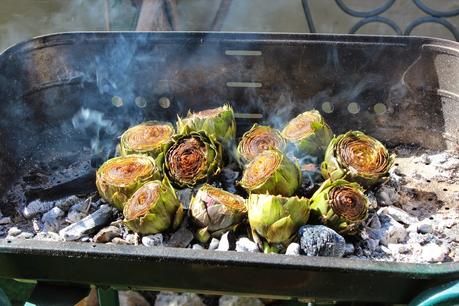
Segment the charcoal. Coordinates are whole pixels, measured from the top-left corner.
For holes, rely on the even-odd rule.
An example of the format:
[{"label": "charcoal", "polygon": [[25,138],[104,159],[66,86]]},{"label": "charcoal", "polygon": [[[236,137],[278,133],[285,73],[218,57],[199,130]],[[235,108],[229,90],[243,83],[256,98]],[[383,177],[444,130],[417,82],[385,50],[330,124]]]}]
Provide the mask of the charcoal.
[{"label": "charcoal", "polygon": [[139,244],[139,235],[135,233],[133,234],[129,234],[124,237],[124,240],[128,243],[126,244],[137,245]]},{"label": "charcoal", "polygon": [[64,211],[67,211],[76,204],[82,202],[82,200],[78,197],[74,195],[73,195],[59,201],[57,201],[55,206],[58,207]]},{"label": "charcoal", "polygon": [[346,255],[350,255],[354,254],[355,248],[353,244],[351,243],[346,243],[345,245],[345,249],[344,254]]},{"label": "charcoal", "polygon": [[219,299],[218,305],[221,306],[261,306],[265,305],[260,299],[253,297],[230,296],[229,296],[221,296]]},{"label": "charcoal", "polygon": [[170,305],[179,306],[205,306],[201,299],[197,294],[193,293],[179,293],[165,292],[161,292],[157,295],[154,306],[172,306]]},{"label": "charcoal", "polygon": [[300,239],[300,245],[302,253],[308,256],[324,256],[341,257],[344,255],[345,247],[345,239],[340,235],[333,230],[325,226],[321,225],[306,225],[301,227],[299,231]]},{"label": "charcoal", "polygon": [[24,208],[23,212],[23,216],[27,219],[30,219],[38,215],[46,212],[53,208],[55,206],[55,202],[53,201],[47,201],[35,200],[31,202]]},{"label": "charcoal", "polygon": [[108,205],[102,205],[99,209],[90,215],[75,223],[68,226],[60,231],[59,234],[64,240],[77,240],[86,234],[92,233],[102,226],[109,222],[112,217],[113,213],[112,208]]},{"label": "charcoal", "polygon": [[142,239],[141,240],[143,245],[148,246],[162,246],[163,244],[163,236],[160,232],[159,234],[151,235],[142,237]]},{"label": "charcoal", "polygon": [[418,221],[416,217],[412,216],[403,210],[399,208],[391,206],[387,206],[387,207],[380,208],[377,213],[379,215],[387,215],[391,217],[398,222],[408,225],[415,223]]},{"label": "charcoal", "polygon": [[191,231],[190,231],[183,226],[173,234],[167,244],[168,247],[173,247],[184,248],[188,246],[190,244],[194,237]]},{"label": "charcoal", "polygon": [[387,215],[380,215],[380,219],[382,226],[380,230],[382,237],[380,243],[386,246],[390,243],[397,243],[402,242],[407,238],[408,233],[404,226],[391,217]]},{"label": "charcoal", "polygon": [[114,226],[109,226],[107,227],[102,229],[93,237],[93,241],[96,243],[105,243],[110,241],[114,238],[117,237],[121,237],[122,233],[120,229],[118,227]]},{"label": "charcoal", "polygon": [[30,232],[25,232],[25,231],[16,236],[16,238],[23,239],[29,239],[34,237],[35,236],[34,234]]},{"label": "charcoal", "polygon": [[0,219],[0,225],[4,225],[12,223],[12,221],[10,217],[3,217],[1,218]]}]

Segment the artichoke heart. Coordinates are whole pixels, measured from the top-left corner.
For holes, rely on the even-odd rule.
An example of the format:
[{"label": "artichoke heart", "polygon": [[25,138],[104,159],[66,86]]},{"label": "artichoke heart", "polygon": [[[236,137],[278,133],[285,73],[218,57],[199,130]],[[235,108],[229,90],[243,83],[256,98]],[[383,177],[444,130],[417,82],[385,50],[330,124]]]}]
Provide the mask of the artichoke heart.
[{"label": "artichoke heart", "polygon": [[198,229],[195,236],[202,242],[206,242],[211,237],[219,238],[222,234],[240,224],[243,220],[247,213],[245,205],[245,200],[241,197],[223,190],[206,184],[201,187],[192,199],[190,203],[190,215],[194,223]]},{"label": "artichoke heart", "polygon": [[313,156],[322,159],[325,151],[333,136],[332,131],[319,112],[315,110],[307,111],[299,115],[293,119],[286,125],[282,131],[282,136],[296,146],[298,156],[302,157],[307,156]]},{"label": "artichoke heart", "polygon": [[219,173],[222,160],[222,149],[219,143],[207,135],[203,130],[199,132],[189,132],[175,136],[166,148],[164,158],[164,172],[168,177],[174,186],[178,188],[192,187]]},{"label": "artichoke heart", "polygon": [[251,194],[247,200],[248,218],[254,236],[262,236],[269,244],[274,243],[288,244],[296,234],[300,227],[307,223],[309,216],[309,200],[305,198],[276,196],[265,194]]},{"label": "artichoke heart", "polygon": [[390,154],[383,144],[374,138],[359,131],[350,131],[332,139],[326,151],[324,161],[321,166],[322,175],[326,178],[330,178],[331,180],[344,179],[349,181],[356,182],[367,188],[379,183],[387,181],[389,177],[389,171],[394,162],[395,156]]},{"label": "artichoke heart", "polygon": [[234,142],[236,131],[236,124],[233,110],[231,106],[225,104],[224,106],[212,109],[209,109],[193,113],[189,112],[187,118],[182,118],[178,117],[177,126],[179,134],[185,133],[189,131],[193,131],[197,132],[202,130],[219,141],[226,146]]},{"label": "artichoke heart", "polygon": [[251,129],[244,134],[241,139],[237,147],[237,152],[240,163],[243,164],[247,163],[253,160],[257,155],[263,151],[270,149],[276,149],[282,151],[285,149],[286,143],[278,130],[270,127],[254,124]]},{"label": "artichoke heart", "polygon": [[165,123],[153,121],[148,121],[132,127],[127,130],[122,134],[120,144],[120,150],[122,155],[137,154],[146,154],[155,158],[162,150],[163,146],[170,141],[175,132],[174,127],[169,123]]},{"label": "artichoke heart", "polygon": [[152,181],[145,184],[136,191],[129,199],[126,203],[123,210],[124,222],[128,228],[135,232],[143,234],[153,234],[162,232],[169,229],[176,230],[182,221],[184,216],[183,207],[176,195],[175,191],[166,178],[162,182],[158,180]]},{"label": "artichoke heart", "polygon": [[313,214],[325,225],[333,229],[341,234],[354,234],[358,231],[358,226],[367,218],[368,200],[363,192],[363,188],[359,184],[341,180],[334,181],[326,180],[314,194],[311,199],[311,209]]},{"label": "artichoke heart", "polygon": [[293,162],[284,154],[277,150],[265,150],[254,158],[247,166],[243,173],[243,176],[239,184],[250,193],[267,193],[277,195],[292,196],[301,184],[301,172],[298,164]]},{"label": "artichoke heart", "polygon": [[160,172],[153,158],[145,155],[130,155],[123,157],[119,157],[113,158],[107,161],[97,170],[96,177],[96,183],[100,196],[116,208],[122,210],[125,203],[133,193],[147,181],[158,179],[160,178]]}]

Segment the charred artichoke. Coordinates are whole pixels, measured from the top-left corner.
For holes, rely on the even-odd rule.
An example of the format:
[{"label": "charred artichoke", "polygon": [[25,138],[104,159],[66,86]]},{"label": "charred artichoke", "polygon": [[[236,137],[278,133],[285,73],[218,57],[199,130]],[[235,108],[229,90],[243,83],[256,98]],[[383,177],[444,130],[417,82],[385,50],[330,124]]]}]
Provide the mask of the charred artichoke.
[{"label": "charred artichoke", "polygon": [[136,154],[146,154],[155,157],[162,152],[162,147],[170,141],[175,132],[174,127],[169,123],[164,123],[152,121],[148,121],[132,127],[127,130],[122,134],[120,144],[120,150],[122,155]]},{"label": "charred artichoke", "polygon": [[386,181],[389,177],[389,171],[394,162],[394,156],[390,154],[383,144],[374,138],[359,131],[350,131],[332,139],[326,151],[324,161],[321,166],[321,170],[324,177],[332,180],[343,179],[358,183],[365,187],[370,187],[378,183]]},{"label": "charred artichoke", "polygon": [[187,117],[182,119],[178,116],[177,127],[179,134],[185,133],[189,131],[193,131],[197,132],[203,130],[210,136],[215,138],[223,144],[227,145],[234,142],[236,131],[236,124],[233,109],[228,105],[224,105],[224,106],[212,109],[209,109],[194,113],[189,112]]},{"label": "charred artichoke", "polygon": [[125,203],[134,192],[146,182],[151,180],[160,179],[160,172],[153,158],[145,155],[129,155],[124,157],[119,157],[113,158],[107,161],[97,170],[96,177],[96,185],[100,195],[103,198],[118,209],[122,210]]},{"label": "charred artichoke", "polygon": [[252,128],[243,135],[237,147],[238,158],[241,164],[245,164],[251,161],[260,153],[265,150],[272,149],[276,149],[280,151],[284,150],[286,145],[285,141],[278,130],[275,129],[268,126],[264,126],[256,124],[254,124]]},{"label": "charred artichoke", "polygon": [[299,166],[286,157],[284,154],[277,150],[265,150],[254,158],[247,166],[243,173],[243,176],[239,184],[250,193],[267,193],[275,195],[291,196],[295,193],[301,182],[301,172]]},{"label": "charred artichoke", "polygon": [[358,226],[367,218],[368,200],[363,192],[363,188],[359,184],[341,180],[334,181],[326,180],[314,194],[311,199],[311,211],[323,224],[333,229],[341,234],[354,234],[358,231]]},{"label": "charred artichoke", "polygon": [[294,118],[286,125],[282,131],[282,136],[297,147],[297,155],[302,157],[309,156],[317,157],[322,159],[324,153],[333,136],[332,131],[318,111],[312,110],[303,113]]},{"label": "charred artichoke", "polygon": [[192,187],[219,173],[222,160],[222,150],[220,144],[210,137],[203,131],[197,132],[191,132],[185,131],[185,133],[173,137],[172,141],[167,145],[164,156],[163,166],[165,175],[167,175],[173,185],[178,188]]},{"label": "charred artichoke", "polygon": [[201,242],[206,242],[211,236],[219,238],[223,233],[231,229],[240,223],[246,215],[247,211],[245,205],[245,200],[239,196],[209,185],[203,185],[192,199],[190,203],[190,216],[198,228],[196,236]]},{"label": "charred artichoke", "polygon": [[[295,235],[300,227],[308,222],[309,214],[309,200],[305,198],[276,196],[265,194],[251,194],[247,200],[248,218],[254,237],[261,236],[270,244],[275,243],[288,244]],[[270,250],[265,245],[265,251]]]},{"label": "charred artichoke", "polygon": [[166,176],[162,182],[158,180],[152,181],[145,184],[136,191],[129,199],[126,203],[123,210],[124,220],[125,225],[134,232],[144,234],[153,234],[162,232],[169,229],[176,230],[182,221],[184,216],[183,207],[176,196],[175,191],[168,181]]}]

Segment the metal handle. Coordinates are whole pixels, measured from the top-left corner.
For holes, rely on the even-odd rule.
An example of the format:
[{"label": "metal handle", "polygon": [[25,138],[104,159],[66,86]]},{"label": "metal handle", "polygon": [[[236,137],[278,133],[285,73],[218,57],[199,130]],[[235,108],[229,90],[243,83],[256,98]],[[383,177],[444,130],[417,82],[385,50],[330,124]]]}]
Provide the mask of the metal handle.
[{"label": "metal handle", "polygon": [[459,303],[459,280],[457,281],[451,282],[425,291],[418,295],[408,306],[422,306],[445,305],[456,305],[456,303]]}]

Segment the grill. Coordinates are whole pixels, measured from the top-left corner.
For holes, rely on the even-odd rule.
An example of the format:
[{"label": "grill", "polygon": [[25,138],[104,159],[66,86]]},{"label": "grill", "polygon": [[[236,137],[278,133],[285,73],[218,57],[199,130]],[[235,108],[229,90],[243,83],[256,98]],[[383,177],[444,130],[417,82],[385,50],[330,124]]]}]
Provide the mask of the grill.
[{"label": "grill", "polygon": [[[115,137],[130,125],[147,119],[175,121],[176,114],[183,115],[190,109],[198,110],[218,106],[227,101],[236,109],[239,135],[257,122],[267,121],[276,126],[305,109],[319,108],[336,133],[358,129],[374,136],[391,147],[402,146],[419,150],[458,150],[459,86],[459,45],[453,42],[431,38],[323,35],[206,33],[66,33],[40,37],[12,47],[0,55],[0,94],[2,98],[0,128],[0,177],[1,213],[24,223],[18,212],[31,200],[51,201],[72,195],[89,195],[95,191],[94,170],[115,150]],[[206,293],[236,293],[283,298],[404,303],[425,289],[459,278],[459,264],[453,262],[433,265],[409,264],[330,258],[319,258],[184,249],[63,242],[0,239],[0,277],[89,284],[118,288],[187,290]],[[17,184],[18,179],[25,183],[26,189]]]}]

